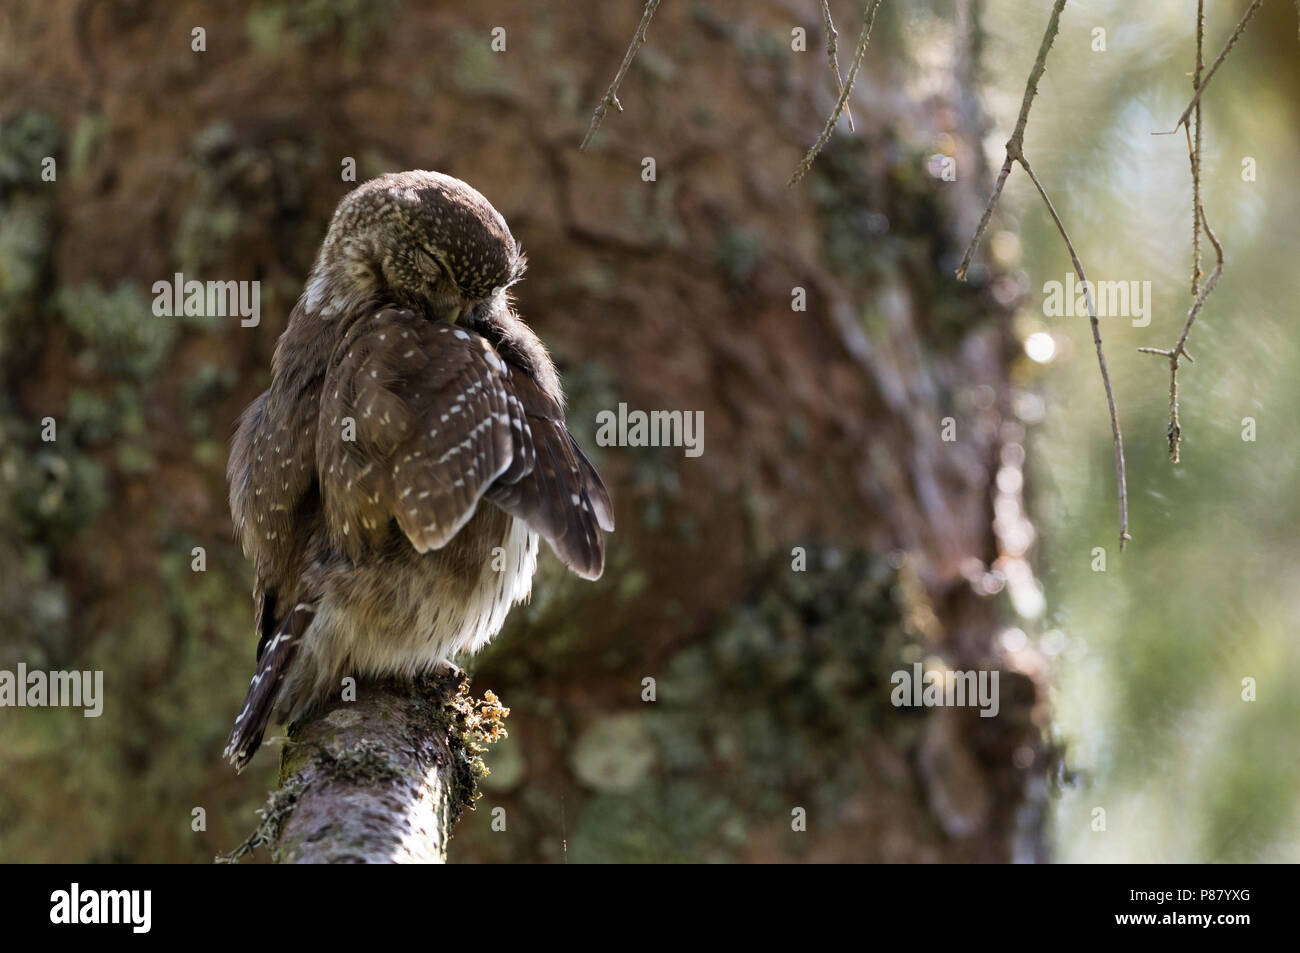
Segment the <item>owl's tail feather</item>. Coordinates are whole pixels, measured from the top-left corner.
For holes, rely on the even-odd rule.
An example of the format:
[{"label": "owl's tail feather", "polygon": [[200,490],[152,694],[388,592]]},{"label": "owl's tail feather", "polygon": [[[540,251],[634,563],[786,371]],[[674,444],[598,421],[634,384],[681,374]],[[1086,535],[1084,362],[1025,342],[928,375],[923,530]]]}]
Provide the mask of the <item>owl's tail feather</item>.
[{"label": "owl's tail feather", "polygon": [[298,604],[283,620],[274,636],[260,653],[256,672],[252,679],[243,708],[237,717],[223,755],[240,772],[259,748],[280,692],[280,687],[298,651],[301,640],[315,616],[316,608],[308,604]]}]

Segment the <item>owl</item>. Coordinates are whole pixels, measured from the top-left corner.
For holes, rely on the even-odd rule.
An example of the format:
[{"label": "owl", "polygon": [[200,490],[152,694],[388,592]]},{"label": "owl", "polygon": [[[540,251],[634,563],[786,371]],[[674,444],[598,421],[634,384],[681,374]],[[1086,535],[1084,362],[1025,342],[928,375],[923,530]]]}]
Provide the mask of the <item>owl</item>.
[{"label": "owl", "polygon": [[342,200],[272,359],[271,386],[242,414],[229,458],[230,510],[243,550],[255,567],[254,606],[259,638],[255,673],[224,753],[238,770],[255,754],[272,715],[291,723],[340,690],[344,677],[409,677],[453,668],[452,656],[477,652],[500,631],[510,607],[529,596],[541,537],[574,573],[594,581],[604,570],[604,533],[614,529],[611,500],[601,478],[566,427],[561,382],[544,345],[513,309],[508,289],[524,274],[525,258],[501,215],[481,194],[461,180],[437,172],[407,171],[360,184]]}]

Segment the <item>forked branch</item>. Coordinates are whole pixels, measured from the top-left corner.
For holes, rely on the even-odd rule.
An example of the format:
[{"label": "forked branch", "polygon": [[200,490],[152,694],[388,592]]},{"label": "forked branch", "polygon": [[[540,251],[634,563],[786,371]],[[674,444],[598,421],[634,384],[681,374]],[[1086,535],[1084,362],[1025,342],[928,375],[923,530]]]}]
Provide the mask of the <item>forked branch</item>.
[{"label": "forked branch", "polygon": [[992,214],[1014,165],[1019,164],[1027,173],[1044,202],[1052,219],[1065,243],[1075,271],[1084,290],[1092,332],[1111,423],[1116,470],[1121,550],[1131,537],[1128,531],[1126,471],[1122,437],[1115,398],[1104,353],[1095,302],[1081,262],[1061,219],[1023,152],[1023,140],[1031,107],[1038,90],[1038,84],[1045,70],[1047,57],[1059,30],[1059,22],[1066,0],[1055,0],[1037,56],[1029,76],[1017,121],[1005,148],[1005,158],[982,217],[957,269],[956,276],[960,281],[965,279],[975,251],[989,223]]},{"label": "forked branch", "polygon": [[[843,97],[844,91],[844,82],[839,68],[837,50],[838,32],[834,26],[829,5],[829,0],[822,0],[821,7],[824,28],[826,35],[828,64],[835,78],[838,93]],[[855,131],[855,125],[851,109],[846,102],[845,115],[849,124],[850,132]]]},{"label": "forked branch", "polygon": [[1241,35],[1250,20],[1262,5],[1263,0],[1252,0],[1251,4],[1244,14],[1223,48],[1203,78],[1197,86],[1193,98],[1179,118],[1173,129],[1165,134],[1171,134],[1188,123],[1203,94],[1220,66]]},{"label": "forked branch", "polygon": [[1192,363],[1196,363],[1185,346],[1191,330],[1208,297],[1215,287],[1222,273],[1224,261],[1222,246],[1209,225],[1202,206],[1199,216],[1200,223],[1216,254],[1216,265],[1190,309],[1181,334],[1174,346],[1168,349],[1150,348],[1145,347],[1137,349],[1144,353],[1151,353],[1167,357],[1170,365],[1169,411],[1168,440],[1171,461],[1176,464],[1180,461],[1181,432],[1178,403],[1178,382],[1177,375],[1181,357],[1185,357]]},{"label": "forked branch", "polygon": [[[840,116],[845,110],[868,46],[873,25],[881,0],[868,0],[864,15],[864,22],[859,38],[853,62],[847,78],[842,85],[841,92],[836,104],[825,123],[822,133],[801,161],[792,175],[788,184],[793,185],[802,179],[810,170],[817,156],[829,141]],[[838,78],[838,67],[836,73]]]}]

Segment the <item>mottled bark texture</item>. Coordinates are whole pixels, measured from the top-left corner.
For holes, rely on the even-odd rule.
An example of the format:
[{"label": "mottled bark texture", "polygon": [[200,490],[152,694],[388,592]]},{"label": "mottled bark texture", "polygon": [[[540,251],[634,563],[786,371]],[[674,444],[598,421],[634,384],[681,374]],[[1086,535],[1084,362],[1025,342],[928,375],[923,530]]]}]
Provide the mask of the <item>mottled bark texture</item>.
[{"label": "mottled bark texture", "polygon": [[276,863],[441,863],[446,861],[448,840],[464,809],[472,809],[483,768],[484,744],[506,736],[501,722],[506,714],[490,691],[478,703],[468,696],[467,682],[456,678],[428,679],[413,684],[402,682],[361,683],[355,701],[335,700],[293,728],[281,759],[280,785],[269,797],[260,826],[230,860],[265,845]]},{"label": "mottled bark texture", "polygon": [[[269,358],[356,160],[358,179],[405,168],[434,168],[466,179],[502,212],[530,258],[517,305],[554,354],[570,398],[568,422],[611,488],[618,524],[599,583],[576,580],[544,552],[531,606],[518,608],[476,667],[475,684],[511,700],[510,740],[490,749],[484,801],[457,825],[453,861],[788,860],[989,861],[1043,857],[1042,806],[1051,769],[1038,664],[998,633],[1036,609],[1019,475],[1033,403],[1014,387],[1011,313],[1022,289],[1013,237],[990,234],[968,284],[950,278],[991,187],[982,160],[973,3],[883,4],[853,99],[855,134],[842,124],[804,182],[785,185],[836,100],[816,2],[663,3],[589,151],[577,148],[640,20],[640,3],[379,2],[342,17],[322,3],[100,3],[5,3],[0,117],[25,135],[0,137],[0,252],[7,261],[1,570],[4,660],[106,670],[107,714],[27,731],[0,753],[0,837],[23,859],[206,860],[239,842],[274,775],[274,758],[260,757],[237,779],[218,757],[250,667],[249,571],[232,540],[222,471],[233,420],[266,385]],[[1002,672],[1000,710],[895,708],[890,674],[921,662]],[[152,316],[150,287],[180,270],[188,280],[260,280],[262,322]],[[704,448],[597,446],[596,415],[619,407],[703,413]],[[843,42],[856,33],[861,4],[832,4]],[[38,180],[43,155],[59,157],[58,184]],[[38,440],[44,414],[60,420],[58,444]],[[194,27],[207,29],[207,52],[191,51]],[[193,547],[205,547],[207,571],[192,570]],[[807,52],[791,49],[794,28],[807,30]],[[506,50],[492,52],[493,28],[506,29]],[[194,807],[206,808],[207,828],[191,829]]]}]

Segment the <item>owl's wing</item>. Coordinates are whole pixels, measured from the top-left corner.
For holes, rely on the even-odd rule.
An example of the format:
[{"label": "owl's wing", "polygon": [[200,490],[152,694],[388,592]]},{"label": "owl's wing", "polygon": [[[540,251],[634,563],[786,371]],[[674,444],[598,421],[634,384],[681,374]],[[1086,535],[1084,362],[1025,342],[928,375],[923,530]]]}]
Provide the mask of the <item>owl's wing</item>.
[{"label": "owl's wing", "polygon": [[601,530],[614,531],[613,507],[603,482],[566,427],[561,409],[525,374],[508,370],[511,394],[511,425],[516,447],[533,466],[508,470],[487,489],[487,498],[503,510],[524,521],[546,538],[557,555],[583,578],[596,579],[603,573],[604,545]]},{"label": "owl's wing", "polygon": [[508,365],[485,338],[453,325],[432,322],[407,310],[388,308],[355,321],[336,353],[326,380],[317,446],[327,523],[346,548],[378,537],[393,518],[416,549],[424,552],[444,546],[473,515],[482,497],[526,523],[547,539],[558,556],[579,575],[597,579],[603,570],[603,529],[613,529],[612,508],[602,482],[566,430],[561,410],[523,372]]}]

